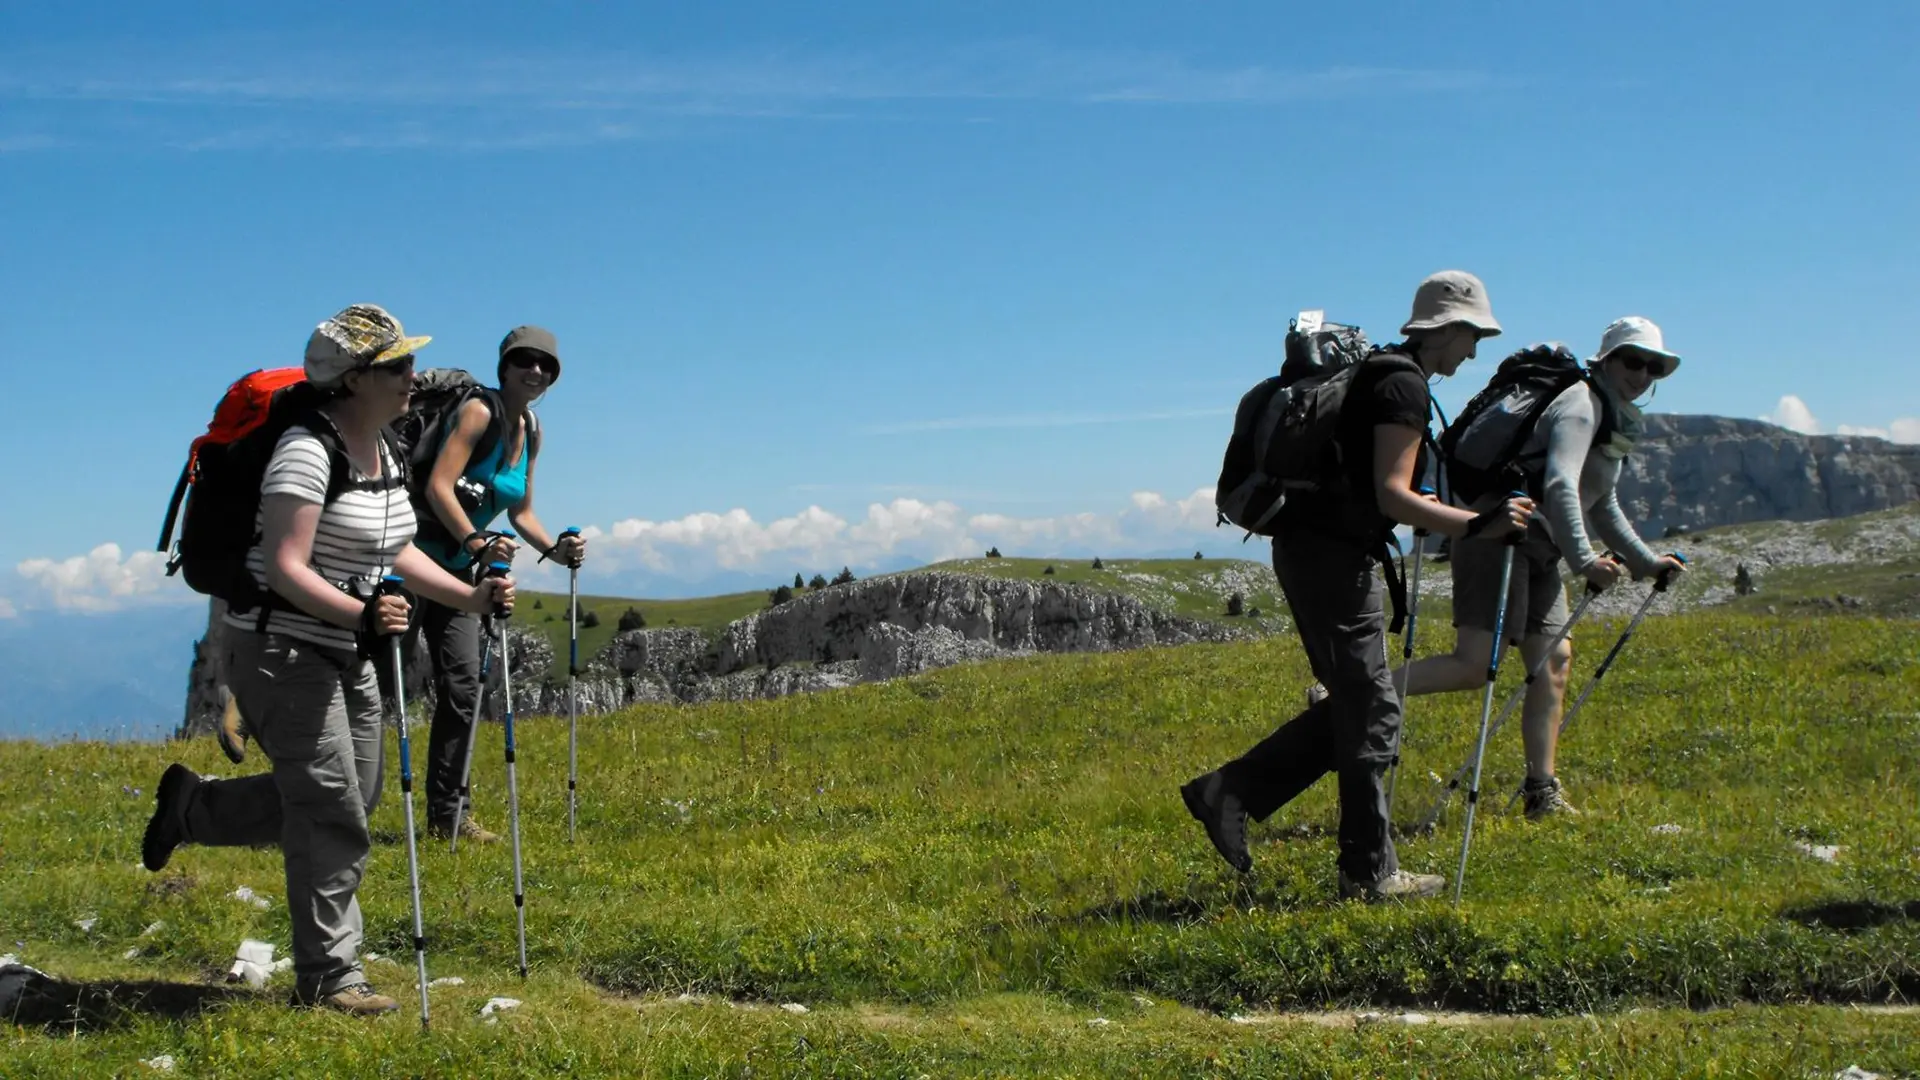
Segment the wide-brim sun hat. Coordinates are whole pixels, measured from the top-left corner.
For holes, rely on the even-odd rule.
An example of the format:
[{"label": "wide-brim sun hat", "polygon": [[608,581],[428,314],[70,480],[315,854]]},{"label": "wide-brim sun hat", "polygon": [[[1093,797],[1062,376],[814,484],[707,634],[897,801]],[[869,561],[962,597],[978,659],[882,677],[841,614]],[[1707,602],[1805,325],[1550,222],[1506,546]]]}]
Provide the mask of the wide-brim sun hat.
[{"label": "wide-brim sun hat", "polygon": [[1613,353],[1621,349],[1629,348],[1663,358],[1667,361],[1667,375],[1674,373],[1680,365],[1681,357],[1665,348],[1661,328],[1651,320],[1640,316],[1628,316],[1616,320],[1607,326],[1603,334],[1600,347],[1592,362],[1597,367]]},{"label": "wide-brim sun hat", "polygon": [[353,304],[316,326],[307,343],[304,361],[304,371],[309,382],[324,388],[336,387],[348,372],[400,361],[432,340],[430,336],[408,336],[399,320],[377,304]]},{"label": "wide-brim sun hat", "polygon": [[1409,320],[1400,328],[1403,334],[1461,323],[1471,326],[1484,338],[1498,335],[1503,331],[1492,312],[1486,288],[1479,278],[1465,271],[1448,270],[1435,273],[1422,281],[1416,291]]}]

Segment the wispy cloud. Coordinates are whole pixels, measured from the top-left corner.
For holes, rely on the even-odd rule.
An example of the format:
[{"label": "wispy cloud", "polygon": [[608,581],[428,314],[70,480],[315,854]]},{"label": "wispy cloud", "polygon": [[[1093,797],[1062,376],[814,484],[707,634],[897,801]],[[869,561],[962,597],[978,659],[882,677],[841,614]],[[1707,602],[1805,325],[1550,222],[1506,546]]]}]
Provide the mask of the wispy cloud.
[{"label": "wispy cloud", "polygon": [[347,146],[392,146],[400,125],[412,124],[412,145],[507,149],[648,138],[702,121],[874,119],[878,107],[964,105],[945,119],[954,123],[980,123],[982,103],[1046,102],[1104,107],[1147,105],[1268,105],[1305,99],[1465,92],[1495,84],[1493,75],[1470,69],[1212,67],[1163,52],[1062,47],[1030,42],[969,45],[936,50],[827,51],[795,48],[684,55],[597,49],[504,52],[445,48],[411,50],[399,69],[383,57],[318,56],[305,46],[209,41],[166,49],[0,49],[0,98],[58,114],[64,130],[89,131],[102,143],[130,136],[107,121],[132,107],[167,145],[196,150],[226,150],[268,145]]},{"label": "wispy cloud", "polygon": [[1115,413],[1054,413],[959,417],[913,420],[873,426],[862,429],[867,435],[895,435],[933,432],[1017,428],[1050,428],[1094,425],[1161,422],[1211,418],[1232,414],[1231,408],[1203,408]]}]

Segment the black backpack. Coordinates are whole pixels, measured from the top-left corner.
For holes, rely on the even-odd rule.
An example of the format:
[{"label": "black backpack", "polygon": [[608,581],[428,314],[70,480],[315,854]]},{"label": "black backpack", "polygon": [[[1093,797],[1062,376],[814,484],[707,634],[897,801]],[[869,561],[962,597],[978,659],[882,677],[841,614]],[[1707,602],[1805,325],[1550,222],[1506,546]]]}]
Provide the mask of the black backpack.
[{"label": "black backpack", "polygon": [[1217,524],[1232,523],[1251,535],[1274,536],[1279,530],[1278,515],[1289,494],[1303,492],[1349,495],[1349,464],[1343,460],[1336,429],[1348,392],[1366,363],[1397,364],[1419,371],[1410,359],[1378,353],[1358,328],[1296,318],[1286,338],[1286,358],[1279,375],[1262,380],[1242,397],[1216,486]]},{"label": "black backpack", "polygon": [[[1539,499],[1545,455],[1521,455],[1551,401],[1577,383],[1592,384],[1591,376],[1566,345],[1535,344],[1504,359],[1487,385],[1473,397],[1443,433],[1439,442],[1450,487],[1456,497],[1468,505],[1490,494],[1520,491]],[[1602,413],[1596,430],[1595,445],[1611,438],[1614,422],[1611,405],[1601,393]]]},{"label": "black backpack", "polygon": [[179,574],[193,591],[223,600],[234,613],[260,608],[262,617],[278,602],[272,593],[259,587],[246,564],[248,552],[262,539],[256,525],[265,471],[281,438],[291,426],[304,426],[314,433],[328,452],[330,472],[324,503],[331,503],[350,488],[386,489],[406,482],[406,458],[387,431],[381,434],[400,474],[375,481],[352,482],[350,463],[336,428],[318,409],[326,397],[302,377],[298,368],[255,371],[234,382],[220,401],[207,433],[195,439],[168,508],[157,549],[168,552],[176,520],[181,527],[167,564],[167,575]]},{"label": "black backpack", "polygon": [[[498,391],[479,382],[469,371],[457,368],[436,368],[417,373],[407,413],[390,426],[407,460],[410,498],[415,508],[419,538],[444,539],[450,535],[427,499],[426,490],[437,456],[464,404],[477,397],[486,403],[491,419],[476,443],[470,459],[479,461],[492,453],[504,430],[505,400]],[[528,409],[527,456],[530,462],[540,449],[540,432],[537,415]]]}]

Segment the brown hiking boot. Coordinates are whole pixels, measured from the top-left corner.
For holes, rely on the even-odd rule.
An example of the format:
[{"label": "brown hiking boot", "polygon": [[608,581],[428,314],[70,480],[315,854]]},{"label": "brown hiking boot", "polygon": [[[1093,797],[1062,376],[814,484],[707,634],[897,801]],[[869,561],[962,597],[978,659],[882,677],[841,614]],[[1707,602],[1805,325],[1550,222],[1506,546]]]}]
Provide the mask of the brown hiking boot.
[{"label": "brown hiking boot", "polygon": [[[459,837],[474,843],[488,844],[498,842],[502,837],[481,826],[471,814],[460,817]],[[437,840],[449,840],[453,835],[452,821],[431,821],[428,826],[429,836]]]},{"label": "brown hiking boot", "polygon": [[236,700],[229,696],[222,716],[215,729],[215,737],[222,751],[229,760],[236,764],[244,763],[248,734],[244,719],[241,715]]},{"label": "brown hiking boot", "polygon": [[1376,882],[1366,885],[1353,881],[1342,871],[1339,876],[1339,892],[1342,899],[1361,899],[1369,903],[1377,903],[1390,900],[1403,900],[1433,897],[1444,891],[1446,880],[1443,875],[1425,875],[1396,871]]},{"label": "brown hiking boot", "polygon": [[395,999],[378,993],[368,984],[363,982],[340,988],[332,993],[323,995],[313,1002],[314,1007],[329,1008],[352,1015],[371,1016],[397,1011],[399,1005]]}]

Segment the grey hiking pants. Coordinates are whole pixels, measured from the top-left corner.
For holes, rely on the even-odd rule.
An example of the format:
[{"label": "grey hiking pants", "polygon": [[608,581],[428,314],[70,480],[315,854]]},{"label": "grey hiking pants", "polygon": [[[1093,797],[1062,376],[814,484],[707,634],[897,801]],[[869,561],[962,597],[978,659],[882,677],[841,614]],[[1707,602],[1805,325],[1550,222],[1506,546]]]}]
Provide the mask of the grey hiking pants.
[{"label": "grey hiking pants", "polygon": [[1402,709],[1385,660],[1382,588],[1369,555],[1356,545],[1303,530],[1294,530],[1274,541],[1275,567],[1313,673],[1329,691],[1327,699],[1300,714],[1220,771],[1226,786],[1255,820],[1264,820],[1330,771],[1337,775],[1340,807],[1338,866],[1350,879],[1368,885],[1399,869],[1390,831],[1384,776],[1399,736]]},{"label": "grey hiking pants", "polygon": [[347,653],[281,635],[228,628],[224,668],[254,740],[273,764],[270,772],[237,779],[202,781],[188,796],[183,816],[187,841],[208,846],[280,845],[284,861],[287,904],[291,920],[296,993],[306,1002],[365,980],[358,956],[364,928],[356,894],[370,847],[368,816],[379,800],[382,781],[383,729],[380,696],[372,664]]}]

